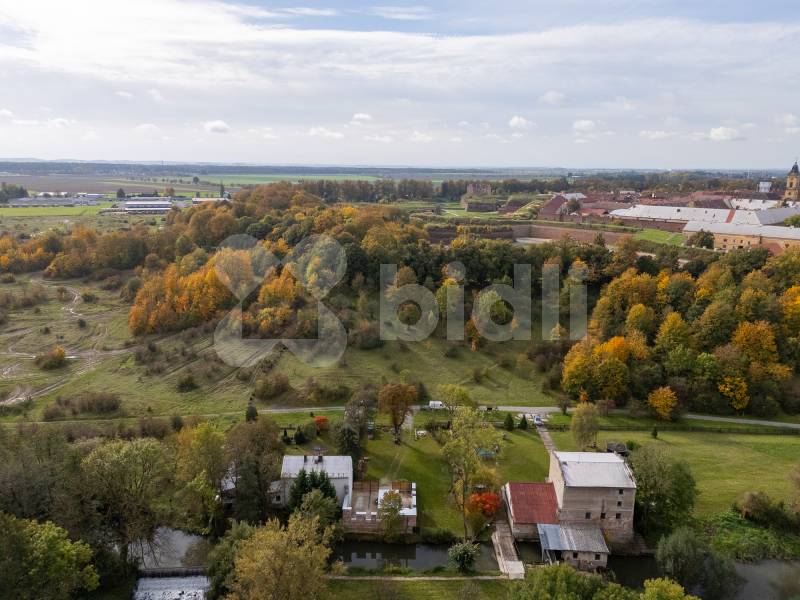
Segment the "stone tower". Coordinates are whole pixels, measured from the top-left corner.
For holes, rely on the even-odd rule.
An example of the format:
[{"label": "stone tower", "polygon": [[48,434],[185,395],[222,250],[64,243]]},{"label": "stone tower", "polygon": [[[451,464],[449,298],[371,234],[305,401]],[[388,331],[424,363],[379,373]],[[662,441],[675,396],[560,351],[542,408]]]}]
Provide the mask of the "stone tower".
[{"label": "stone tower", "polygon": [[783,199],[787,201],[800,201],[800,170],[796,161],[788,175],[786,184],[786,188]]}]

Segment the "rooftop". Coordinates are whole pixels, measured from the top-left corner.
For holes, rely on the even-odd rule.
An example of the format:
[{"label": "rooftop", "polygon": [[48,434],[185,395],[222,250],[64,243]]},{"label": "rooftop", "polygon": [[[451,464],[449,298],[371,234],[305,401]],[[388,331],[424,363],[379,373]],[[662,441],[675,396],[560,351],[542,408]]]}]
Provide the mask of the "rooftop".
[{"label": "rooftop", "polygon": [[351,477],[353,472],[352,463],[352,459],[350,456],[284,455],[281,472],[281,478],[290,478],[296,476],[301,470],[312,471],[325,471],[330,478]]},{"label": "rooftop", "polygon": [[515,522],[521,524],[534,524],[538,523],[553,524],[558,523],[557,515],[557,499],[553,483],[546,483],[508,482],[507,487],[507,497],[511,514]]},{"label": "rooftop", "polygon": [[691,221],[682,230],[687,233],[694,233],[702,230],[714,234],[745,235],[749,235],[780,239],[795,240],[800,240],[800,228],[769,225],[749,225],[733,223],[727,223],[715,224]]},{"label": "rooftop", "polygon": [[538,524],[538,531],[542,550],[602,553],[608,554],[609,550],[600,527],[596,524],[571,525],[567,524],[558,525],[546,524]]},{"label": "rooftop", "polygon": [[631,471],[626,462],[619,456],[613,453],[573,452],[555,452],[554,455],[559,462],[566,487],[620,488],[622,489],[637,488]]}]

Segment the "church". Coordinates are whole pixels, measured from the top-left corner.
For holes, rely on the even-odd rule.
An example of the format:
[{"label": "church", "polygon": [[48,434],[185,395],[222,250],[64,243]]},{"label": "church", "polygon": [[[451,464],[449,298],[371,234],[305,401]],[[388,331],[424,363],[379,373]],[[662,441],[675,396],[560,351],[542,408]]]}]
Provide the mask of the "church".
[{"label": "church", "polygon": [[785,201],[800,202],[800,170],[796,161],[787,177],[786,187],[783,199]]}]

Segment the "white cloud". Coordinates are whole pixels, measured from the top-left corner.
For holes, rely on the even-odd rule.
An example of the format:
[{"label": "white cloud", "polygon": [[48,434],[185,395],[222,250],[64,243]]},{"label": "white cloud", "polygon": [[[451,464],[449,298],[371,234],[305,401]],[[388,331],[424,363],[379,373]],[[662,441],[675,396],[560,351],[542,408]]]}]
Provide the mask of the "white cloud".
[{"label": "white cloud", "polygon": [[717,142],[736,141],[743,140],[746,139],[739,129],[731,127],[722,126],[720,127],[716,127],[711,129],[708,135],[708,139]]},{"label": "white cloud", "polygon": [[255,135],[267,140],[274,140],[279,139],[278,135],[274,133],[273,128],[264,126],[266,127],[252,128],[248,130],[248,133]]},{"label": "white cloud", "polygon": [[227,133],[230,131],[230,127],[225,121],[221,120],[214,120],[203,123],[203,129],[208,133]]},{"label": "white cloud", "polygon": [[643,130],[639,132],[639,136],[645,139],[650,140],[664,140],[669,139],[675,137],[675,132],[663,130]]},{"label": "white cloud", "polygon": [[393,142],[393,137],[386,135],[379,135],[368,135],[363,138],[366,141],[376,142],[383,143],[389,143]]},{"label": "white cloud", "polygon": [[25,126],[40,126],[40,121],[36,119],[13,119],[12,122],[14,125]]},{"label": "white cloud", "polygon": [[561,92],[551,90],[546,92],[539,98],[540,102],[554,106],[557,105],[563,104],[566,98],[565,94]]},{"label": "white cloud", "polygon": [[4,109],[0,109],[0,117],[8,118],[12,118],[14,114],[10,110],[3,108]]},{"label": "white cloud", "polygon": [[392,20],[408,21],[427,20],[433,18],[433,13],[428,7],[422,6],[376,6],[367,11],[376,16]]},{"label": "white cloud", "polygon": [[59,129],[67,127],[75,122],[71,119],[61,118],[55,118],[47,120],[46,123],[47,126]]},{"label": "white cloud", "polygon": [[67,118],[59,117],[45,120],[35,119],[12,119],[12,124],[20,126],[33,127],[45,127],[55,129],[63,129],[75,123],[75,121]]},{"label": "white cloud", "polygon": [[515,132],[511,134],[512,138],[520,139],[525,137],[525,134],[521,132]]},{"label": "white cloud", "polygon": [[454,137],[450,137],[448,141],[452,143],[461,143],[463,140],[463,138],[459,136],[452,136]]},{"label": "white cloud", "polygon": [[409,139],[413,142],[418,143],[428,143],[434,140],[434,137],[426,133],[418,131],[419,130],[414,130],[412,134]]},{"label": "white cloud", "polygon": [[586,119],[578,120],[573,122],[573,131],[577,134],[583,134],[594,133],[597,129],[597,124],[595,121]]},{"label": "white cloud", "polygon": [[282,9],[282,12],[292,15],[300,16],[321,17],[337,16],[340,13],[334,9],[326,9],[307,7],[294,7]]},{"label": "white cloud", "polygon": [[99,134],[95,131],[93,130],[89,130],[84,133],[81,139],[84,141],[96,141],[100,139],[100,138]]},{"label": "white cloud", "polygon": [[116,95],[121,98],[128,100],[133,98],[134,96],[133,94],[127,91],[121,91],[123,90],[119,91],[116,91],[115,94]]},{"label": "white cloud", "polygon": [[161,133],[161,129],[154,124],[150,123],[144,123],[134,127],[134,132],[141,134],[150,135],[155,135]]},{"label": "white cloud", "polygon": [[161,103],[165,102],[165,99],[159,90],[154,88],[150,88],[152,89],[147,90],[147,94],[154,102]]},{"label": "white cloud", "polygon": [[463,120],[458,122],[458,127],[463,128],[469,127],[469,125],[470,125],[468,121]]},{"label": "white cloud", "polygon": [[316,127],[312,127],[308,130],[307,135],[314,137],[318,137],[330,139],[340,139],[344,137],[344,134],[340,132],[332,130],[322,126],[318,126]]},{"label": "white cloud", "polygon": [[357,126],[365,124],[373,121],[372,115],[365,113],[354,113],[349,123],[349,124],[353,126]]},{"label": "white cloud", "polygon": [[624,111],[631,111],[635,109],[636,105],[633,101],[628,98],[624,96],[618,96],[608,105],[614,109]]},{"label": "white cloud", "polygon": [[527,119],[519,115],[515,115],[510,119],[508,124],[510,128],[520,130],[528,130],[535,126],[535,124]]}]

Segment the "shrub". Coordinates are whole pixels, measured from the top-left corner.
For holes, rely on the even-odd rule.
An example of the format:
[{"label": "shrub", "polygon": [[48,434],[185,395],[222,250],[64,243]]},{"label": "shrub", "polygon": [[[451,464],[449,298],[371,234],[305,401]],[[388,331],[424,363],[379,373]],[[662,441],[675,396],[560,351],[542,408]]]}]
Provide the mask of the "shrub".
[{"label": "shrub", "polygon": [[364,321],[357,324],[355,328],[349,332],[349,341],[351,345],[359,349],[364,349],[364,350],[377,348],[383,345],[383,341],[380,337],[380,329],[378,323]]},{"label": "shrub", "polygon": [[85,292],[81,294],[81,296],[82,300],[87,303],[92,304],[90,303],[95,303],[98,299],[98,297],[93,293],[89,292]]},{"label": "shrub", "polygon": [[465,573],[473,571],[475,562],[478,554],[479,548],[477,544],[470,542],[461,542],[452,545],[448,551],[448,555],[451,561],[461,573]]},{"label": "shrub", "polygon": [[62,419],[65,415],[62,407],[56,404],[52,404],[44,408],[42,415],[43,421],[52,421]]},{"label": "shrub", "polygon": [[98,392],[86,392],[79,396],[75,404],[78,412],[82,413],[86,412],[93,413],[109,413],[117,411],[120,407],[121,402],[118,394]]},{"label": "shrub", "polygon": [[506,413],[504,424],[505,429],[509,431],[513,431],[515,427],[513,416],[512,417],[511,413]]},{"label": "shrub", "polygon": [[35,359],[35,364],[40,368],[44,370],[51,370],[61,368],[67,364],[66,353],[63,347],[59,346],[55,346],[51,351],[43,354],[37,355]]},{"label": "shrub", "polygon": [[443,352],[444,357],[453,359],[458,357],[459,353],[459,348],[455,345],[451,345]]},{"label": "shrub", "polygon": [[175,414],[171,416],[170,421],[171,428],[176,432],[180,432],[184,426],[184,422],[182,416],[179,414]]},{"label": "shrub", "polygon": [[87,323],[85,319],[81,318],[79,318],[77,322],[77,324],[80,329],[84,329],[87,327]]},{"label": "shrub", "polygon": [[523,414],[518,426],[520,430],[526,430],[530,427],[529,426],[526,416]]},{"label": "shrub", "polygon": [[0,277],[0,283],[8,284],[16,282],[16,278],[14,274],[12,273],[3,273]]},{"label": "shrub", "polygon": [[329,430],[329,422],[328,417],[324,416],[315,416],[314,419],[316,430],[318,434],[325,432]]},{"label": "shrub", "polygon": [[288,377],[284,374],[280,373],[276,373],[259,378],[256,383],[254,391],[254,395],[261,400],[268,400],[279,396],[289,390],[290,385]]},{"label": "shrub", "polygon": [[295,432],[293,437],[295,444],[299,445],[305,443],[307,439],[302,429],[298,427]]},{"label": "shrub", "polygon": [[181,376],[178,382],[177,387],[178,391],[182,393],[188,392],[197,389],[198,386],[195,380],[193,375],[191,373]]}]

